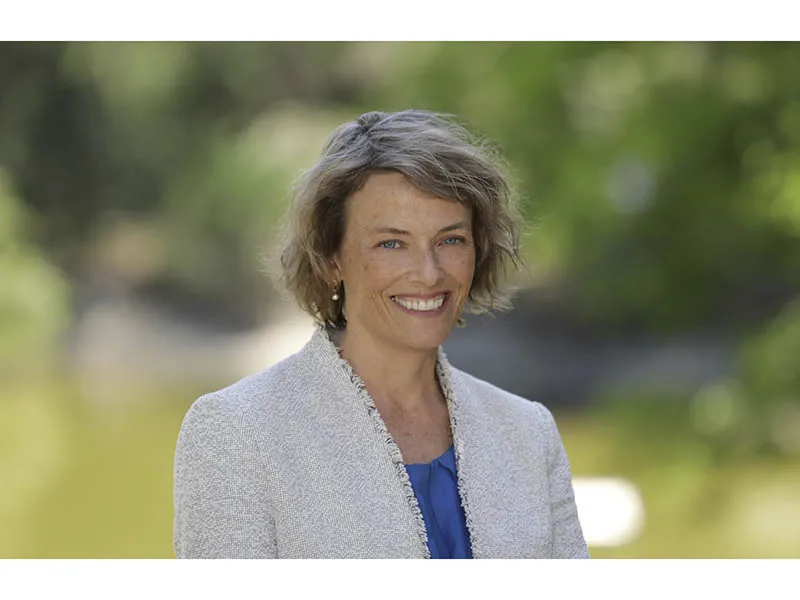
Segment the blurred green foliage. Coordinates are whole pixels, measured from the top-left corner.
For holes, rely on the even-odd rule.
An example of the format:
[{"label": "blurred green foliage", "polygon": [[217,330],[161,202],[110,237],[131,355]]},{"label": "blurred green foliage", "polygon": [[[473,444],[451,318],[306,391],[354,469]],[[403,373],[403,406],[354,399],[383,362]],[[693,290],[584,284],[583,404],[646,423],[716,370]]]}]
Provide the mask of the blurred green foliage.
[{"label": "blurred green foliage", "polygon": [[[624,555],[798,555],[791,528],[775,532],[746,521],[760,510],[780,514],[795,488],[800,442],[800,80],[800,46],[793,43],[497,43],[52,43],[0,43],[0,374],[4,380],[0,413],[0,555],[79,556],[169,555],[169,493],[173,444],[188,395],[153,390],[144,395],[163,401],[111,411],[87,405],[84,392],[58,374],[50,381],[15,380],[12,372],[29,353],[56,347],[73,310],[72,291],[101,282],[157,297],[188,313],[195,308],[246,328],[267,321],[274,292],[261,271],[259,256],[269,252],[291,180],[310,164],[334,126],[367,110],[416,107],[455,113],[502,146],[517,178],[530,230],[523,249],[535,286],[549,290],[579,319],[609,332],[640,331],[665,335],[692,330],[739,340],[737,372],[677,402],[640,390],[606,390],[593,410],[564,429],[576,473],[624,473],[641,485],[652,517],[645,536]],[[781,542],[771,546],[757,535],[736,540],[734,531],[768,531]],[[762,507],[753,512],[749,491],[763,489]]]},{"label": "blurred green foliage", "polygon": [[0,49],[0,83],[5,91],[0,122],[0,160],[19,187],[22,200],[37,213],[37,240],[70,275],[91,268],[92,238],[112,219],[137,217],[163,241],[162,258],[150,266],[142,283],[160,284],[177,293],[216,300],[220,308],[249,322],[259,321],[269,288],[255,271],[253,256],[267,248],[292,178],[308,165],[334,125],[367,109],[400,109],[413,105],[458,114],[501,144],[518,176],[527,218],[539,224],[526,240],[526,255],[539,281],[564,287],[583,316],[612,327],[632,324],[663,331],[731,322],[744,326],[776,312],[789,293],[800,289],[800,80],[800,53],[796,44],[722,43],[650,43],[176,44],[4,44]]},{"label": "blurred green foliage", "polygon": [[628,44],[434,44],[409,72],[392,79],[383,99],[391,109],[417,104],[462,115],[501,142],[518,173],[529,218],[538,217],[542,224],[529,236],[527,257],[538,273],[558,279],[572,290],[574,300],[586,316],[610,326],[633,324],[663,331],[708,325],[723,318],[749,317],[745,305],[761,299],[750,294],[800,288],[800,191],[797,186],[800,133],[800,81],[791,75],[800,69],[800,48],[795,44],[740,44],[654,43]]},{"label": "blurred green foliage", "polygon": [[18,366],[15,357],[45,350],[54,337],[63,332],[68,322],[67,312],[69,291],[66,279],[47,259],[41,249],[30,243],[26,235],[27,209],[14,194],[10,181],[0,165],[0,282],[0,376],[8,362]]}]

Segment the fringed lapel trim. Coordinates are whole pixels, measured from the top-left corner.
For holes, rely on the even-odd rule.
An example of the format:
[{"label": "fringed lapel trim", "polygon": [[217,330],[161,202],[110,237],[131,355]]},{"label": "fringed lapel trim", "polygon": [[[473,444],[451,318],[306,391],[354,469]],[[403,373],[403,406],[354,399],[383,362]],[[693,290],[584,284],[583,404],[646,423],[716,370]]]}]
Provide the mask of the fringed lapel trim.
[{"label": "fringed lapel trim", "polygon": [[460,407],[453,387],[452,376],[452,368],[441,346],[438,351],[438,357],[436,372],[440,386],[446,399],[453,437],[458,489],[459,495],[464,513],[466,525],[469,535],[473,558],[481,558],[480,545],[476,539],[474,523],[468,501],[465,482],[467,478],[462,468],[465,449],[463,432],[459,425]]},{"label": "fringed lapel trim", "polygon": [[373,422],[375,429],[381,436],[392,461],[415,520],[417,532],[422,543],[424,558],[429,559],[430,555],[427,532],[422,513],[417,500],[407,471],[404,464],[401,450],[394,440],[367,390],[363,381],[355,372],[350,364],[341,354],[340,350],[330,337],[330,332],[324,327],[320,327],[321,337],[329,344],[341,366],[348,375],[356,390],[358,396],[364,405]]},{"label": "fringed lapel trim", "polygon": [[[363,380],[357,375],[348,361],[341,355],[341,351],[331,338],[330,331],[322,325],[319,329],[320,337],[324,340],[341,367],[348,375],[360,400],[364,405],[373,422],[375,429],[380,435],[390,456],[415,520],[418,534],[422,543],[425,558],[430,558],[427,532],[423,516],[416,497],[399,447],[394,440],[365,386]],[[453,437],[459,495],[470,540],[473,557],[480,558],[481,554],[469,505],[465,483],[466,475],[462,469],[463,459],[466,451],[463,436],[459,423],[460,407],[453,387],[452,368],[441,346],[438,350],[436,370],[438,381],[446,400]]]}]

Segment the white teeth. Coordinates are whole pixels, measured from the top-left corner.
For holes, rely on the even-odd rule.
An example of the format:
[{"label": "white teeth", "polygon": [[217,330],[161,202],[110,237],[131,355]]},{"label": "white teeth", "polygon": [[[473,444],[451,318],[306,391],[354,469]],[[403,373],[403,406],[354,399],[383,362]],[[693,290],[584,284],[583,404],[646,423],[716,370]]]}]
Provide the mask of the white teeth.
[{"label": "white teeth", "polygon": [[403,307],[409,310],[420,311],[431,311],[439,309],[443,305],[445,298],[445,294],[429,300],[424,300],[406,299],[398,297],[391,297],[394,301]]}]

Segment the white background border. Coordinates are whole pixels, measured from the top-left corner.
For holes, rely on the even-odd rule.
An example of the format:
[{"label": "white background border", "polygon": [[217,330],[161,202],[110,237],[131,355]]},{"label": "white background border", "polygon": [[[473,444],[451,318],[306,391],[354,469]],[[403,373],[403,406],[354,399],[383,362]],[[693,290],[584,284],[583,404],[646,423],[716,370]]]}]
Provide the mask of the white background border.
[{"label": "white background border", "polygon": [[75,0],[68,1],[16,0],[4,2],[0,11],[0,40],[269,40],[282,41],[317,40],[627,40],[793,40],[800,34],[797,3],[786,0],[762,0],[756,3],[700,0],[674,0],[664,3],[627,0],[580,1],[572,0],[528,1],[493,0],[477,2],[448,2],[429,0],[351,0],[319,2],[292,0],[249,2],[238,0],[208,3],[171,0],[142,0],[134,3]]},{"label": "white background border", "polygon": [[592,599],[599,598],[649,600],[763,598],[796,598],[800,560],[640,560],[540,561],[508,560],[481,561],[365,560],[207,561],[129,560],[38,561],[0,560],[0,597],[12,599],[78,597],[84,600],[179,598],[233,600],[244,598],[284,598],[345,599],[474,598],[489,600],[511,598]]}]

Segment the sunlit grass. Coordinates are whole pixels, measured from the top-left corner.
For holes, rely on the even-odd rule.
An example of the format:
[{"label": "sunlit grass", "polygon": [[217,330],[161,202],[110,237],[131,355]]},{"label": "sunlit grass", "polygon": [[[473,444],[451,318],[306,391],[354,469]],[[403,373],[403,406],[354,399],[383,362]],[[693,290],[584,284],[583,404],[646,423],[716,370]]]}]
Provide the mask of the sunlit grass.
[{"label": "sunlit grass", "polygon": [[594,558],[749,558],[800,557],[800,463],[800,459],[761,458],[721,465],[714,464],[708,448],[673,430],[664,422],[664,436],[643,437],[641,432],[627,432],[601,414],[563,415],[558,421],[571,462],[574,476],[622,476],[640,488],[646,511],[644,530],[638,538],[629,544],[615,548],[590,548]]},{"label": "sunlit grass", "polygon": [[[38,464],[17,464],[31,453],[19,455],[13,448],[4,447],[0,465],[16,464],[46,479],[36,495],[30,495],[29,501],[1,515],[5,522],[0,523],[0,555],[48,558],[63,557],[172,557],[172,465],[175,443],[183,414],[197,394],[186,390],[171,392],[129,388],[119,395],[124,398],[139,395],[140,401],[100,407],[89,405],[77,390],[67,384],[60,387],[40,386],[23,396],[18,393],[16,403],[36,404],[58,425],[49,432],[57,431],[57,446],[41,432],[36,421],[25,422],[18,413],[14,428],[24,432],[29,446],[52,446],[59,467],[56,473],[42,469]],[[25,490],[11,488],[11,495]],[[10,404],[0,407],[8,413]]]},{"label": "sunlit grass", "polygon": [[[106,557],[172,557],[172,471],[175,443],[182,418],[191,401],[206,389],[154,390],[125,383],[107,405],[91,404],[78,386],[65,381],[4,387],[4,401],[0,405],[0,476],[4,477],[0,506],[0,556],[53,558]],[[800,460],[759,459],[716,467],[708,451],[689,436],[665,432],[662,436],[625,429],[632,424],[602,411],[556,416],[576,476],[622,476],[633,482],[641,490],[647,514],[643,534],[625,547],[591,549],[593,557],[800,557]],[[661,415],[663,429],[670,422]]]}]

